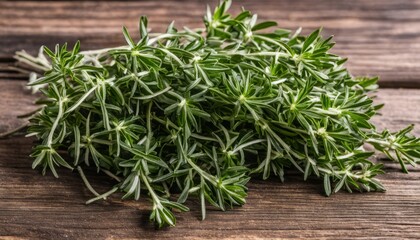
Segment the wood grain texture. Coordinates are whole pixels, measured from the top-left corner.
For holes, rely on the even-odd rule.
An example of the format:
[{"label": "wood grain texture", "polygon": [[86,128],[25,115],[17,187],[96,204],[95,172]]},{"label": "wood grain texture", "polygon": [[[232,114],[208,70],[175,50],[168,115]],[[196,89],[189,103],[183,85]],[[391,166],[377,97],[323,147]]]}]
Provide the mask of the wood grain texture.
[{"label": "wood grain texture", "polygon": [[[0,140],[0,237],[42,239],[116,239],[127,238],[150,239],[280,239],[402,239],[420,239],[420,169],[410,168],[410,175],[401,173],[398,164],[386,162],[385,169],[388,173],[380,177],[388,192],[382,193],[349,194],[344,191],[327,198],[322,195],[322,182],[313,178],[305,183],[300,175],[293,171],[286,173],[286,181],[283,185],[276,178],[265,181],[253,180],[249,185],[249,195],[246,205],[224,212],[209,209],[206,221],[200,221],[199,201],[193,200],[187,202],[192,211],[185,213],[177,213],[177,227],[156,231],[148,221],[150,203],[143,199],[138,202],[130,201],[120,201],[116,195],[108,202],[102,201],[87,206],[83,203],[93,195],[87,190],[76,172],[60,169],[60,178],[56,179],[50,174],[43,176],[30,168],[31,160],[28,156],[32,146],[32,139],[20,137],[6,139]],[[378,92],[377,102],[384,102],[383,116],[375,117],[374,121],[380,128],[387,127],[393,130],[399,129],[410,123],[420,123],[420,111],[416,111],[420,103],[420,90],[395,90],[385,89]],[[24,81],[0,81],[0,129],[4,131],[17,124],[15,116],[34,109],[32,102],[36,98],[23,89]],[[93,186],[100,192],[106,192],[113,184],[110,179],[92,171],[87,174]],[[420,127],[415,127],[415,133],[420,136]]]},{"label": "wood grain texture", "polygon": [[[384,87],[420,87],[420,67],[420,0],[362,0],[346,1],[322,0],[314,2],[307,0],[260,0],[256,1],[237,1],[232,8],[237,13],[242,5],[256,13],[264,20],[271,19],[279,22],[281,27],[295,29],[301,26],[305,34],[321,26],[324,26],[324,35],[334,35],[337,43],[334,53],[349,57],[349,69],[356,75],[377,75],[381,77],[380,85]],[[68,42],[71,44],[80,38],[83,49],[87,49],[116,46],[125,43],[120,28],[125,24],[130,30],[135,31],[138,17],[142,15],[150,16],[150,25],[155,32],[162,31],[172,20],[176,20],[176,26],[202,27],[201,21],[206,1],[135,1],[125,2],[103,1],[60,1],[56,2],[46,1],[0,1],[0,59],[10,60],[16,50],[25,49],[34,53],[42,45],[52,46],[58,43]],[[20,78],[10,74],[3,74],[0,78]],[[213,7],[216,1],[209,2]]]},{"label": "wood grain texture", "polygon": [[[150,203],[143,199],[138,202],[120,200],[116,195],[108,201],[98,202],[87,206],[83,203],[92,197],[76,172],[60,169],[60,178],[56,179],[50,174],[43,176],[38,172],[31,169],[30,153],[33,139],[21,137],[0,139],[0,239],[119,239],[123,238],[140,239],[374,239],[420,239],[420,169],[409,168],[410,174],[401,173],[398,164],[386,162],[385,167],[387,174],[380,177],[388,191],[384,193],[349,194],[343,191],[328,198],[322,195],[322,181],[313,179],[305,183],[300,175],[293,171],[286,172],[286,182],[282,185],[276,178],[267,181],[253,180],[249,185],[249,195],[246,205],[224,212],[209,209],[206,221],[200,221],[200,213],[198,200],[189,200],[190,212],[177,214],[177,227],[156,231],[148,221]],[[110,47],[124,44],[120,26],[125,25],[134,33],[139,15],[149,15],[151,28],[155,32],[163,31],[166,25],[175,19],[177,26],[202,27],[201,20],[207,1],[130,1],[126,2],[106,1],[0,1],[0,134],[26,122],[15,117],[35,109],[33,102],[36,98],[25,89],[25,81],[19,81],[27,76],[10,69],[13,65],[12,55],[17,50],[23,49],[36,54],[40,45],[52,46],[66,42],[72,44],[80,38],[83,50],[95,48]],[[320,26],[324,26],[324,35],[334,34],[337,44],[333,52],[349,57],[348,68],[356,75],[379,75],[381,87],[403,87],[420,88],[420,0],[364,0],[345,1],[323,0],[318,1],[302,0],[255,0],[234,2],[233,11],[238,12],[241,5],[258,14],[261,19],[278,21],[281,27],[295,29],[302,25],[305,35]],[[377,102],[386,103],[381,116],[376,116],[373,121],[379,128],[400,129],[411,123],[417,124],[414,133],[420,136],[420,90],[396,89],[385,89],[378,92]],[[112,180],[93,171],[86,173],[96,190],[104,193],[113,184]],[[216,1],[210,1],[211,6],[215,6]]]}]

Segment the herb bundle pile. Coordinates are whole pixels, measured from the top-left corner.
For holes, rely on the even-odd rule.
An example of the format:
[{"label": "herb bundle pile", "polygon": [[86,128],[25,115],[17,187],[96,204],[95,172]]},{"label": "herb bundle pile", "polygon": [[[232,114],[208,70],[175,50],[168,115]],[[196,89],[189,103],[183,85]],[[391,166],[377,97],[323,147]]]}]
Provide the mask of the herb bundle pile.
[{"label": "herb bundle pile", "polygon": [[[377,88],[377,78],[354,78],[343,66],[346,60],[328,52],[333,46],[332,37],[324,39],[318,29],[308,36],[277,28],[271,32],[265,29],[276,26],[275,22],[257,22],[257,16],[245,10],[234,17],[227,13],[231,1],[222,1],[212,13],[208,8],[204,21],[205,28],[177,30],[172,22],[165,33],[149,35],[147,18],[141,16],[138,35],[130,35],[125,27],[122,31],[128,46],[80,52],[78,43],[69,51],[66,45],[51,50],[43,48],[49,60],[41,52],[37,58],[23,52],[17,53],[17,59],[45,73],[38,79],[34,74],[30,86],[39,87],[44,97],[40,100],[44,107],[30,119],[29,135],[36,136],[38,141],[31,155],[34,159],[33,166],[42,168],[44,174],[48,169],[57,177],[56,167],[77,168],[87,186],[96,197],[87,202],[103,199],[115,192],[123,192],[123,199],[149,198],[152,203],[150,219],[159,226],[174,225],[176,221],[172,210],[189,211],[184,204],[189,197],[199,198],[204,220],[207,204],[222,210],[245,203],[247,192],[246,184],[251,177],[267,179],[271,175],[276,175],[283,181],[285,170],[293,168],[301,172],[304,179],[313,176],[323,179],[326,196],[345,188],[348,191],[383,191],[383,187],[375,176],[382,173],[381,166],[368,159],[374,153],[364,150],[363,144],[370,144],[396,162],[406,171],[406,164],[416,165],[420,158],[420,140],[411,135],[412,126],[395,133],[387,131],[378,132],[369,120],[381,106],[375,106],[368,93]],[[108,192],[100,194],[93,189],[83,173],[85,167],[93,167],[114,178],[117,182]],[[63,150],[68,151],[69,156],[62,157]]]}]

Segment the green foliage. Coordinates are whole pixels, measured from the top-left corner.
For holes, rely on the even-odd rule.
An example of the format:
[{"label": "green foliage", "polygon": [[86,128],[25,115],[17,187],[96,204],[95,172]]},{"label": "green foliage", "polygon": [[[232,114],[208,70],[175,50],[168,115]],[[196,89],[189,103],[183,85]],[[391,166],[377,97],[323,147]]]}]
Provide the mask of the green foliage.
[{"label": "green foliage", "polygon": [[[172,210],[189,211],[183,204],[191,196],[199,197],[204,220],[207,203],[221,210],[244,203],[247,195],[247,183],[251,176],[266,179],[273,174],[283,179],[285,169],[294,168],[302,172],[304,179],[314,176],[323,180],[326,196],[343,189],[364,191],[385,190],[375,176],[382,173],[381,165],[368,160],[373,153],[363,150],[363,144],[368,143],[400,163],[404,170],[407,163],[414,165],[420,160],[420,140],[410,135],[411,127],[396,133],[378,133],[370,121],[380,107],[373,105],[369,92],[376,88],[377,78],[353,78],[343,66],[346,60],[328,52],[334,45],[331,38],[322,38],[320,28],[307,37],[282,29],[276,29],[270,32],[260,30],[275,26],[275,22],[257,23],[257,16],[245,10],[235,17],[227,13],[231,1],[222,1],[213,13],[209,10],[204,18],[205,30],[177,30],[172,23],[164,34],[150,35],[147,30],[147,17],[140,18],[139,36],[131,36],[125,27],[122,31],[128,46],[91,51],[79,52],[79,42],[69,51],[66,45],[52,50],[44,48],[51,62],[45,75],[29,84],[43,86],[43,108],[32,117],[29,133],[40,139],[32,154],[35,159],[32,166],[50,170],[57,176],[56,167],[78,168],[84,181],[96,197],[89,202],[105,198],[116,191],[124,192],[124,197],[138,200],[143,192],[148,194],[153,206],[150,219],[160,226],[176,224]],[[119,181],[109,192],[101,195],[92,190],[82,171],[88,165],[103,171]],[[65,148],[73,158],[72,163],[60,155]],[[178,199],[174,200],[170,195],[178,191]],[[37,60],[20,54],[21,58]]]}]

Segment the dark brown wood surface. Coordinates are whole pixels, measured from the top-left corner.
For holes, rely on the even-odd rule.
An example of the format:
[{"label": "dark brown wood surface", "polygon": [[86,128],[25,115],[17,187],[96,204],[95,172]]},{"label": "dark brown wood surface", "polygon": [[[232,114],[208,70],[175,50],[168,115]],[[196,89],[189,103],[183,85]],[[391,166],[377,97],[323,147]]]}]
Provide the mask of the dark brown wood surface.
[{"label": "dark brown wood surface", "polygon": [[[253,180],[249,185],[249,197],[246,205],[224,212],[209,210],[205,221],[200,221],[198,202],[191,201],[188,205],[193,206],[189,213],[177,213],[177,227],[156,231],[148,222],[149,204],[145,199],[137,202],[119,200],[117,196],[106,202],[98,202],[87,206],[83,203],[93,196],[85,188],[77,173],[62,169],[59,180],[50,175],[44,176],[31,169],[31,160],[28,156],[32,146],[32,139],[18,136],[0,140],[0,238],[22,239],[93,239],[149,238],[162,239],[222,239],[296,238],[307,239],[420,239],[420,168],[410,168],[410,175],[401,173],[398,164],[386,162],[385,169],[388,173],[380,177],[388,192],[382,193],[352,194],[341,192],[328,198],[322,195],[322,183],[317,180],[304,182],[299,174],[292,172],[286,173],[286,182],[282,185],[276,178],[267,181]],[[380,75],[382,87],[389,87],[379,91],[377,101],[386,104],[381,116],[375,117],[374,122],[381,128],[399,129],[411,123],[420,124],[420,88],[420,63],[420,0],[361,1],[259,0],[234,3],[233,10],[237,13],[241,4],[258,13],[261,19],[272,19],[278,21],[282,27],[294,29],[302,25],[306,34],[322,25],[325,35],[335,34],[337,44],[334,52],[349,57],[348,67],[355,74]],[[0,1],[0,134],[24,123],[15,117],[34,109],[33,102],[37,98],[25,90],[25,75],[12,70],[14,51],[22,49],[35,53],[41,45],[52,46],[57,43],[81,41],[83,49],[107,47],[124,44],[120,26],[125,25],[134,32],[139,15],[149,15],[153,31],[161,31],[174,18],[178,26],[200,27],[205,5],[202,1],[133,1],[127,2],[61,1],[57,2],[39,1]],[[89,177],[97,191],[104,192],[113,184],[109,178],[89,172]],[[420,136],[420,129],[417,125],[414,132]],[[407,87],[415,89],[397,89],[400,87]]]}]

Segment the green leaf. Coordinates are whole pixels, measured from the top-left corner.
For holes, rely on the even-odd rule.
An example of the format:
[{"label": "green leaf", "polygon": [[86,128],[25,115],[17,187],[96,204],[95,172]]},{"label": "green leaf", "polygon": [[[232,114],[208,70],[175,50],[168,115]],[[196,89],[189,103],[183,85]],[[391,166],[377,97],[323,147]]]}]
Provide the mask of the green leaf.
[{"label": "green leaf", "polygon": [[329,196],[331,195],[331,187],[330,178],[326,173],[324,176],[324,190],[326,195]]},{"label": "green leaf", "polygon": [[313,32],[306,38],[302,48],[302,53],[307,51],[309,47],[313,45],[313,44],[317,39],[321,30],[322,29],[317,29],[317,30]]},{"label": "green leaf", "polygon": [[264,29],[271,27],[277,26],[277,22],[271,21],[265,21],[267,22],[262,22],[252,27],[252,31],[256,31]]},{"label": "green leaf", "polygon": [[136,46],[136,45],[130,35],[126,27],[124,25],[123,29],[123,33],[126,41],[131,48],[135,48]]}]

